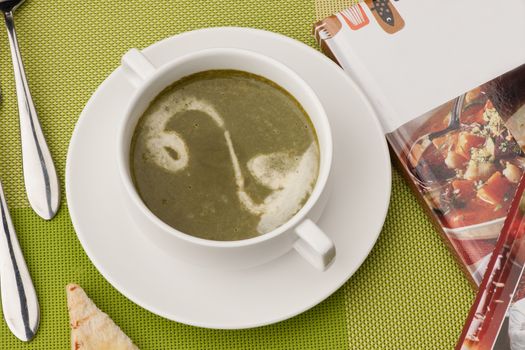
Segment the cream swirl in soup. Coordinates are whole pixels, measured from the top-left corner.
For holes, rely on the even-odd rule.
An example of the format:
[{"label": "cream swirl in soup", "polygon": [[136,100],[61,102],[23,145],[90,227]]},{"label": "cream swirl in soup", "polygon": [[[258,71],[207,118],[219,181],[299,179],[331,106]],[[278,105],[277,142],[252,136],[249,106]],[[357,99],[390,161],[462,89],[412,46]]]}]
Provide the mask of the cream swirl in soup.
[{"label": "cream swirl in soup", "polygon": [[131,161],[135,185],[141,197],[150,210],[169,225],[187,234],[214,240],[233,240],[244,239],[267,233],[289,220],[304,204],[310,195],[317,179],[319,164],[319,149],[315,132],[309,118],[297,101],[281,87],[261,77],[238,71],[208,71],[187,77],[168,88],[155,99],[140,120],[133,137]]}]

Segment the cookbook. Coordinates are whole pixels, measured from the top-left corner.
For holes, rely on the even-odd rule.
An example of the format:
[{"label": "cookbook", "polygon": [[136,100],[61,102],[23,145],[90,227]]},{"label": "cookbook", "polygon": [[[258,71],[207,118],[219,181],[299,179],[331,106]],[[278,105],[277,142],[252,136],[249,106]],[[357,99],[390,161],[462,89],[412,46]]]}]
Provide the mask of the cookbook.
[{"label": "cookbook", "polygon": [[401,0],[366,0],[320,21],[314,25],[314,35],[324,53],[338,63],[359,85],[373,105],[396,161],[445,241],[475,286],[479,285],[491,256],[525,168],[525,47],[520,40],[525,34],[525,3],[521,0],[508,0],[504,3],[487,0],[447,0],[433,1]]},{"label": "cookbook", "polygon": [[366,0],[320,21],[314,25],[314,34],[323,52],[339,64],[359,85],[370,101],[378,116],[396,162],[446,243],[473,284],[480,287],[457,346],[457,350],[506,349],[525,349],[525,280],[524,276],[525,250],[525,202],[522,198],[525,186],[525,47],[519,42],[525,34],[525,3],[521,0],[508,0],[504,3],[485,0],[444,0],[429,2],[410,0]]}]

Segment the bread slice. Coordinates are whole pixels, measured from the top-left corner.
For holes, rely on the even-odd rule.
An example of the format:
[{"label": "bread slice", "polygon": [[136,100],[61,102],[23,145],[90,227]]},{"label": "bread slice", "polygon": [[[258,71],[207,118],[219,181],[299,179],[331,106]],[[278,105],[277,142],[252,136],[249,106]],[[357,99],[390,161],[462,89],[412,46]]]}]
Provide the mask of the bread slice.
[{"label": "bread slice", "polygon": [[71,332],[71,346],[72,350],[139,350],[116,324],[92,302],[81,287],[75,284],[71,284],[66,287],[67,299],[70,320]]}]

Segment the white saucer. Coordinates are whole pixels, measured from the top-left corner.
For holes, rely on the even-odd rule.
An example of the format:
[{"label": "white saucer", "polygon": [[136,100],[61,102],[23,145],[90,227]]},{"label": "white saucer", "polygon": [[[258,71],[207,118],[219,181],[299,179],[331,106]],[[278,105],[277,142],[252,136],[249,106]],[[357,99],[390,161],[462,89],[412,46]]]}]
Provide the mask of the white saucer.
[{"label": "white saucer", "polygon": [[134,225],[126,210],[116,166],[116,126],[133,91],[119,67],[105,80],[88,102],[75,129],[68,153],[66,176],[66,189],[71,218],[82,246],[100,273],[118,290],[132,301],[158,315],[187,324],[210,328],[233,329],[255,327],[280,321],[301,313],[322,301],[344,284],[363,262],[376,242],[387,212],[391,186],[391,172],[389,154],[383,134],[373,111],[362,93],[337,65],[312,48],[284,36],[264,31],[240,28],[216,28],[185,33],[156,43],[143,51],[153,64],[159,66],[174,58],[196,50],[214,47],[236,47],[259,52],[281,61],[297,72],[316,91],[328,114],[333,132],[334,146],[333,191],[319,225],[335,242],[337,254],[334,264],[325,272],[319,272],[294,251],[265,265],[245,270],[224,272],[201,268],[181,262],[165,253],[151,243]]}]

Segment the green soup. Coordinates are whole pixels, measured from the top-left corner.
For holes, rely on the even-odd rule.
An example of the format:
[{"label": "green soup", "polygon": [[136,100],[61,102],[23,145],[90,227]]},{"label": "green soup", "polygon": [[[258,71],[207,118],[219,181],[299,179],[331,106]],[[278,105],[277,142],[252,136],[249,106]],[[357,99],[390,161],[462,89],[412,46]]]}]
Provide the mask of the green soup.
[{"label": "green soup", "polygon": [[131,168],[136,189],[146,205],[156,216],[169,225],[187,234],[207,239],[225,241],[246,239],[269,232],[289,220],[304,204],[310,195],[317,179],[319,167],[319,148],[315,132],[309,117],[294,97],[273,82],[259,76],[235,70],[212,70],[185,77],[166,89],[154,100],[140,119],[133,136],[131,148]]}]

